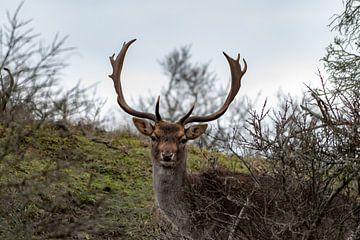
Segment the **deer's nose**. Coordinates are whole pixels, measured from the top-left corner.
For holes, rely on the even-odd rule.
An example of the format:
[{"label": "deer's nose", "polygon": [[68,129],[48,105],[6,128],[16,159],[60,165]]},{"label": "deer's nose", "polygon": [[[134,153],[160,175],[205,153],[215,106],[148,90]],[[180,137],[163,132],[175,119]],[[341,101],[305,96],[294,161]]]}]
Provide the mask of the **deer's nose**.
[{"label": "deer's nose", "polygon": [[170,151],[166,151],[162,152],[161,156],[163,161],[169,161],[173,160],[174,154]]}]

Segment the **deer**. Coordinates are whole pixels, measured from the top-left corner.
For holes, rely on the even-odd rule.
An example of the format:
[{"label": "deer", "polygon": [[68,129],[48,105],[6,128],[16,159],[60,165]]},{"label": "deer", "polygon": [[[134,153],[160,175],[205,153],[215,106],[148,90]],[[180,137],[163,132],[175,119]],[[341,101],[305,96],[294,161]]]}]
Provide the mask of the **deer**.
[{"label": "deer", "polygon": [[[187,142],[202,136],[208,127],[207,122],[213,121],[221,117],[227,110],[239,91],[242,79],[247,70],[247,62],[243,58],[243,66],[240,65],[240,53],[235,59],[223,53],[229,65],[231,77],[231,83],[229,92],[222,106],[215,112],[204,116],[192,115],[195,105],[194,103],[188,112],[176,122],[170,122],[163,119],[159,113],[160,105],[160,96],[156,99],[155,108],[155,113],[151,113],[138,111],[129,106],[125,99],[122,89],[121,74],[126,53],[130,45],[134,43],[136,39],[124,43],[119,53],[115,59],[115,54],[109,57],[113,72],[109,76],[113,81],[118,103],[123,110],[133,117],[133,124],[140,133],[151,138],[151,153],[153,185],[156,204],[160,211],[165,217],[179,232],[186,239],[202,240],[213,239],[271,239],[271,229],[261,228],[260,222],[264,222],[264,216],[270,219],[278,213],[285,215],[286,210],[280,207],[286,202],[285,197],[281,195],[275,179],[265,174],[260,174],[255,177],[251,174],[230,171],[222,168],[211,168],[201,172],[188,173],[186,165],[187,159]],[[286,237],[286,230],[283,239],[291,239]],[[265,189],[260,186],[271,186]],[[264,237],[268,231],[268,237]]]}]

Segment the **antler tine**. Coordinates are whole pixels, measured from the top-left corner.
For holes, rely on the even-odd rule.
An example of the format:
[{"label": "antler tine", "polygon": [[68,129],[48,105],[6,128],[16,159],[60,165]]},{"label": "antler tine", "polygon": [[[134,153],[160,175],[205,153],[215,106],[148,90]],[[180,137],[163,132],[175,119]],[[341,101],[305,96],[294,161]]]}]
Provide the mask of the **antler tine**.
[{"label": "antler tine", "polygon": [[183,124],[186,119],[189,118],[189,117],[192,113],[194,109],[195,105],[195,101],[189,111],[185,114],[186,115],[182,117],[178,122],[182,124]]},{"label": "antler tine", "polygon": [[[241,84],[241,80],[244,74],[246,73],[247,69],[247,64],[245,60],[246,59],[243,59],[244,63],[244,65],[243,69],[241,69],[240,62],[240,54],[238,54],[237,59],[234,59],[230,57],[224,52],[223,52],[229,64],[231,75],[231,85],[230,90],[226,99],[222,107],[217,111],[211,114],[204,116],[188,116],[186,119],[182,118],[182,124],[185,125],[192,122],[206,122],[214,120],[218,118],[224,114],[227,110],[229,106],[237,94],[240,88]],[[187,113],[186,116],[188,115]]]},{"label": "antler tine", "polygon": [[155,107],[155,113],[157,121],[161,121],[162,119],[160,115],[159,110],[160,96],[158,96],[157,99]]},{"label": "antler tine", "polygon": [[157,119],[157,118],[154,114],[150,113],[142,112],[135,110],[129,106],[125,100],[122,89],[121,81],[121,77],[120,77],[122,69],[125,56],[128,49],[131,44],[137,40],[135,39],[134,39],[126,43],[125,41],[120,52],[117,56],[115,60],[114,59],[115,54],[114,54],[110,57],[109,58],[113,69],[113,73],[108,76],[113,80],[114,84],[114,87],[118,96],[117,101],[121,108],[126,112],[131,115],[136,117],[148,119],[156,122],[162,119]]}]

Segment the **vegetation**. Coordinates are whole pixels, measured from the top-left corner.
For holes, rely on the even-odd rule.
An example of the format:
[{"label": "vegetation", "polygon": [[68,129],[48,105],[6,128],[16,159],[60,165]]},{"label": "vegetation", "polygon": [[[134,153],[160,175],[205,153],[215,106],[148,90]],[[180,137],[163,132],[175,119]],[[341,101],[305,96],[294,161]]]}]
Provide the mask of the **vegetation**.
[{"label": "vegetation", "polygon": [[[32,22],[19,20],[20,7],[8,19],[8,26],[0,31],[0,142],[0,239],[180,239],[176,232],[156,209],[152,187],[149,142],[126,131],[109,132],[103,131],[99,111],[103,102],[89,97],[88,90],[77,85],[68,91],[58,88],[58,75],[66,65],[64,59],[73,49],[65,46],[65,38],[56,37],[49,45],[39,44],[38,36],[28,25]],[[250,173],[252,178],[270,177],[276,183],[276,193],[286,199],[284,208],[278,208],[286,222],[274,218],[270,218],[245,199],[234,199],[246,210],[252,208],[261,220],[253,230],[260,239],[279,239],[286,233],[294,239],[340,239],[345,228],[353,224],[359,226],[353,229],[351,239],[360,239],[359,215],[360,177],[359,159],[360,155],[360,101],[358,72],[359,60],[359,1],[347,0],[343,13],[334,18],[332,27],[339,34],[328,48],[324,61],[329,78],[329,82],[319,73],[322,88],[308,89],[300,103],[288,98],[282,99],[276,111],[272,111],[265,106],[261,112],[251,111],[247,106],[242,113],[231,113],[233,121],[227,131],[220,122],[204,141],[208,147],[218,150],[226,149],[225,154],[189,145],[189,171],[200,171],[207,168],[215,168],[219,165],[231,170]],[[194,85],[207,86],[214,83],[215,75],[208,73],[208,64],[193,65],[189,63],[190,56],[188,47],[172,53],[160,62],[171,79],[168,87],[163,90],[169,115],[176,116],[178,108],[185,112],[190,103],[180,104],[175,96],[181,96],[173,90],[183,86],[188,90],[194,89]],[[185,92],[195,99],[203,99],[203,87],[194,92]],[[268,193],[270,188],[259,184],[260,192]],[[205,106],[198,113],[210,111],[212,106]],[[251,218],[243,217],[251,226]],[[332,221],[334,212],[338,220]]]},{"label": "vegetation", "polygon": [[[157,224],[151,181],[151,165],[148,155],[148,143],[126,132],[105,133],[102,129],[98,113],[102,103],[89,97],[87,89],[83,89],[78,85],[67,91],[57,88],[59,72],[67,65],[63,58],[72,52],[72,48],[64,46],[66,38],[55,37],[54,41],[48,45],[42,44],[29,25],[32,21],[24,21],[19,19],[21,4],[14,14],[8,14],[8,24],[1,33],[0,78],[1,87],[0,96],[0,203],[0,239],[148,239],[156,236]],[[205,157],[214,165],[217,158],[223,164],[228,161],[228,167],[232,169],[240,167],[234,161],[230,161],[227,156],[191,146],[189,150],[191,169],[202,169],[206,164]]]},{"label": "vegetation", "polygon": [[336,34],[336,35],[333,41],[327,48],[327,53],[323,59],[322,59],[325,64],[326,69],[330,76],[330,80],[342,90],[356,89],[358,90],[360,86],[360,74],[359,70],[360,56],[360,45],[359,41],[360,35],[360,2],[357,0],[348,0],[344,2],[344,10],[340,13],[335,15],[330,25]]},{"label": "vegetation", "polygon": [[[1,176],[0,183],[2,191],[0,213],[1,218],[0,231],[1,239],[53,239],[57,238],[88,239],[148,239],[157,215],[155,209],[152,189],[151,170],[148,142],[126,132],[111,133],[93,132],[93,137],[85,137],[78,127],[74,127],[68,132],[50,125],[40,128],[34,135],[25,138],[20,147],[25,148],[23,160],[16,164],[12,163],[15,158],[12,153],[3,160],[0,166]],[[190,165],[193,170],[205,167],[203,157],[210,159],[217,159],[230,168],[238,168],[230,158],[218,153],[214,153],[191,146],[189,152]],[[9,133],[2,127],[2,137]]]}]

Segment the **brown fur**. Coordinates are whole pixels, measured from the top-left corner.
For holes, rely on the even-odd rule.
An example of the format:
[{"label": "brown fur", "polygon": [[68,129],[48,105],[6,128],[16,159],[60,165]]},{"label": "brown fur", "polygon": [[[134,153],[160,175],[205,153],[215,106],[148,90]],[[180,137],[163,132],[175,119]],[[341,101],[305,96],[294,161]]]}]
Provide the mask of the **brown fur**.
[{"label": "brown fur", "polygon": [[[272,239],[275,231],[280,239],[300,239],[310,226],[305,222],[301,222],[300,219],[310,219],[313,213],[311,207],[314,206],[312,195],[309,189],[310,184],[306,182],[298,188],[287,189],[285,193],[280,179],[276,179],[268,175],[264,174],[253,176],[249,174],[229,171],[222,168],[211,168],[198,173],[187,175],[187,180],[190,187],[186,195],[187,201],[192,202],[191,207],[192,217],[197,229],[208,229],[211,224],[211,232],[210,237],[205,239],[228,239],[231,229],[234,228],[235,234],[233,239]],[[344,196],[338,196],[328,207],[323,214],[321,230],[317,232],[328,232],[328,239],[344,239],[348,236],[350,232],[356,228],[357,221],[354,216],[345,215],[344,212],[352,212],[353,202]],[[285,226],[298,217],[299,221],[298,226],[292,226],[292,229]],[[234,225],[241,210],[243,210],[243,215],[235,227]],[[296,216],[294,210],[294,206],[302,216]],[[332,229],[332,226],[340,226],[344,227]],[[287,194],[296,199],[290,199],[285,195]],[[311,239],[318,239],[316,234]],[[283,225],[283,229],[278,227]]]}]

